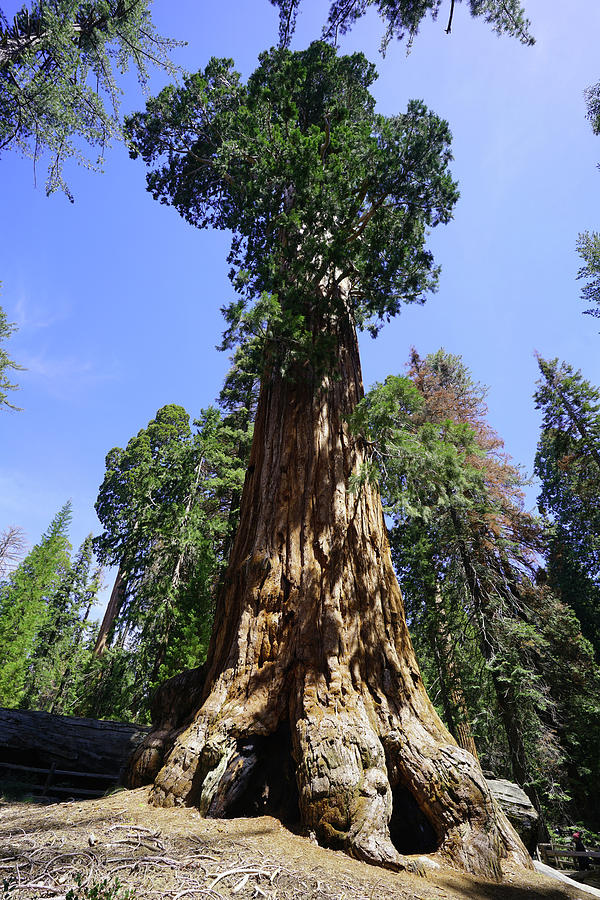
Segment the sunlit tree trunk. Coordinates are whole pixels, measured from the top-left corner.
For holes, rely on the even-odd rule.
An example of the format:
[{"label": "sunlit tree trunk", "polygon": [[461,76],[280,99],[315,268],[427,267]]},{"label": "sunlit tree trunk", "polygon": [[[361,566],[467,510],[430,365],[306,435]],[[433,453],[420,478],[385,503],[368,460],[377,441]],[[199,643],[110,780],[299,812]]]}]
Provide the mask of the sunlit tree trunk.
[{"label": "sunlit tree trunk", "polygon": [[[358,493],[349,492],[349,479],[363,461],[363,450],[345,423],[363,392],[354,327],[339,325],[338,375],[317,386],[308,371],[289,380],[273,369],[263,377],[250,461],[241,504],[241,519],[219,601],[198,710],[166,743],[172,747],[155,779],[151,797],[156,805],[195,804],[204,815],[221,817],[265,812],[300,821],[324,844],[342,849],[361,859],[398,869],[411,864],[406,855],[438,851],[441,857],[465,870],[492,878],[500,877],[500,859],[508,854],[528,866],[527,853],[493,801],[476,759],[455,744],[426,695],[406,626],[402,599],[392,566],[379,494],[368,484]],[[131,768],[131,784],[141,781],[140,755]]]},{"label": "sunlit tree trunk", "polygon": [[119,569],[116,576],[108,603],[99,629],[94,648],[93,653],[94,658],[99,658],[103,656],[107,648],[125,598],[126,584],[121,569]]}]

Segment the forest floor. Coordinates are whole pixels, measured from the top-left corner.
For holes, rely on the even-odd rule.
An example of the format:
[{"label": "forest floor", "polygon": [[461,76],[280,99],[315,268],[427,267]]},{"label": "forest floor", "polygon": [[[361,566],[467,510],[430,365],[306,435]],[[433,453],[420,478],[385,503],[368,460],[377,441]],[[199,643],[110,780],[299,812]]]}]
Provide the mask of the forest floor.
[{"label": "forest floor", "polygon": [[159,809],[148,806],[146,788],[133,791],[122,791],[97,800],[50,804],[0,802],[0,900],[126,900],[209,898],[213,900],[388,900],[527,900],[584,900],[590,896],[535,873],[506,872],[503,884],[493,884],[443,867],[423,877],[406,873],[394,873],[350,859],[345,854],[321,848],[308,838],[292,833],[273,818],[203,820],[193,808]]}]

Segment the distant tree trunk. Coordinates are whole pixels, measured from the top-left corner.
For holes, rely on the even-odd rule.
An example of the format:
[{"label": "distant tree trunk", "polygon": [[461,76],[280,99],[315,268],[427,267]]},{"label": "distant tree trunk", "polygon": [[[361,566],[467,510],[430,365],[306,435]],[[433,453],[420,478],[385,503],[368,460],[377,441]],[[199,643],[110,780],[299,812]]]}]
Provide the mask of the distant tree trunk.
[{"label": "distant tree trunk", "polygon": [[[502,720],[507,739],[513,777],[520,786],[525,788],[528,781],[528,769],[526,752],[518,722],[518,707],[511,686],[501,684],[492,666],[490,671],[498,705],[498,709]],[[460,526],[456,514],[452,512],[453,521],[459,541],[459,550],[468,588],[471,595],[478,624],[477,630],[481,652],[487,664],[493,662],[499,649],[488,625],[491,588],[481,583],[464,544],[460,538]]]},{"label": "distant tree trunk", "polygon": [[[274,369],[263,377],[238,529],[217,610],[198,711],[186,728],[166,742],[171,749],[155,779],[152,798],[155,805],[195,804],[204,815],[221,817],[265,812],[301,820],[323,844],[342,849],[361,859],[395,868],[415,865],[403,854],[439,851],[440,857],[472,873],[500,878],[500,859],[509,853],[524,866],[530,865],[526,851],[491,797],[477,761],[453,742],[426,695],[408,634],[400,592],[392,566],[379,494],[368,484],[357,495],[348,491],[348,481],[364,459],[361,445],[349,433],[345,420],[363,394],[358,351],[353,326],[338,324],[339,377],[317,387],[306,369],[292,380]],[[129,778],[134,785],[142,776],[134,764]]]},{"label": "distant tree trunk", "polygon": [[110,598],[101,623],[93,652],[94,659],[103,656],[109,644],[109,639],[124,602],[126,585],[124,579],[121,568],[119,568],[111,593]]},{"label": "distant tree trunk", "polygon": [[477,751],[471,727],[468,708],[455,656],[455,652],[439,584],[436,584],[432,599],[432,610],[434,614],[429,620],[430,642],[433,646],[443,691],[443,705],[449,728],[459,746],[478,758]]},{"label": "distant tree trunk", "polygon": [[[513,778],[526,792],[538,813],[542,816],[542,809],[539,796],[532,783],[527,753],[519,721],[519,701],[511,684],[502,683],[494,667],[490,665],[490,672],[499,711],[507,740]],[[468,587],[471,595],[478,624],[479,647],[487,664],[492,663],[501,649],[488,624],[490,617],[490,598],[493,588],[482,583],[475,570],[465,546],[460,537],[460,525],[454,512],[453,521],[459,541],[459,550]]]}]

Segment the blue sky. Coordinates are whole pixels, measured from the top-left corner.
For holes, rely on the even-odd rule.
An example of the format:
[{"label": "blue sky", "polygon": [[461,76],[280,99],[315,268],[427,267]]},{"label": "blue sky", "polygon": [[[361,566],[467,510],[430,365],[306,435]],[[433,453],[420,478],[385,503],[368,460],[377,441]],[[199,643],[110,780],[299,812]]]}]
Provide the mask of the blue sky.
[{"label": "blue sky", "polygon": [[[469,19],[464,2],[457,7],[452,36],[444,34],[445,19],[426,24],[407,57],[405,45],[391,45],[384,59],[378,53],[381,29],[376,16],[369,16],[342,42],[342,51],[363,50],[381,73],[374,87],[380,113],[401,112],[410,97],[420,98],[450,122],[461,197],[452,223],[433,232],[430,243],[443,270],[439,292],[422,307],[409,307],[374,340],[365,335],[361,342],[365,385],[402,370],[412,344],[424,355],[441,347],[461,355],[477,379],[489,386],[490,419],[514,459],[531,472],[540,421],[531,398],[537,374],[533,351],[567,360],[595,384],[600,383],[600,339],[597,321],[581,314],[575,245],[578,231],[600,228],[600,143],[586,122],[583,89],[600,79],[597,49],[600,15],[598,0],[570,0],[567,15],[545,0],[527,0],[527,8],[537,42],[533,49],[494,35],[482,21]],[[194,416],[217,396],[229,361],[215,350],[222,328],[219,308],[232,297],[226,266],[227,235],[197,231],[146,194],[144,164],[130,161],[124,148],[115,145],[107,155],[104,174],[94,174],[73,163],[65,169],[76,203],[60,195],[45,198],[43,160],[37,163],[37,187],[31,161],[6,153],[0,161],[0,301],[19,330],[9,343],[10,354],[28,368],[18,378],[22,389],[12,398],[24,412],[0,412],[0,528],[20,524],[32,545],[67,498],[74,502],[73,543],[99,528],[93,507],[108,449],[125,444],[165,403],[180,403]],[[162,33],[188,42],[175,57],[190,72],[204,66],[211,55],[232,57],[245,77],[254,69],[259,52],[277,41],[276,12],[266,0],[224,0],[219,4],[154,0],[154,20]],[[305,0],[294,46],[301,47],[317,36],[326,10],[325,0]],[[132,76],[125,83],[124,111],[139,109],[145,102]],[[5,13],[10,16],[20,4],[2,2]],[[162,87],[164,76],[155,76],[152,90]]]}]

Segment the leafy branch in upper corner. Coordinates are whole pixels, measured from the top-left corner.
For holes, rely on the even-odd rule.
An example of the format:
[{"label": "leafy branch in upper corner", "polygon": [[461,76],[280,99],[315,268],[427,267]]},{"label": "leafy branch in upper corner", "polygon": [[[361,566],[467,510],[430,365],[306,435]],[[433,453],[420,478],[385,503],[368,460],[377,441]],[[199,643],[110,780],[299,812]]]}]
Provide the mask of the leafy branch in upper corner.
[{"label": "leafy branch in upper corner", "polygon": [[[147,82],[149,65],[156,65],[173,74],[176,68],[169,59],[168,52],[180,43],[158,35],[151,21],[148,0],[90,0],[41,0],[30,7],[23,6],[10,23],[0,7],[0,150],[16,149],[36,160],[47,150],[51,158],[46,186],[47,194],[60,188],[73,200],[62,174],[65,158],[74,157],[89,169],[102,166],[104,150],[114,137],[121,137],[119,114],[120,91],[114,71],[123,74],[132,63],[143,86]],[[81,150],[79,139],[99,151],[96,162],[89,160]]]}]

